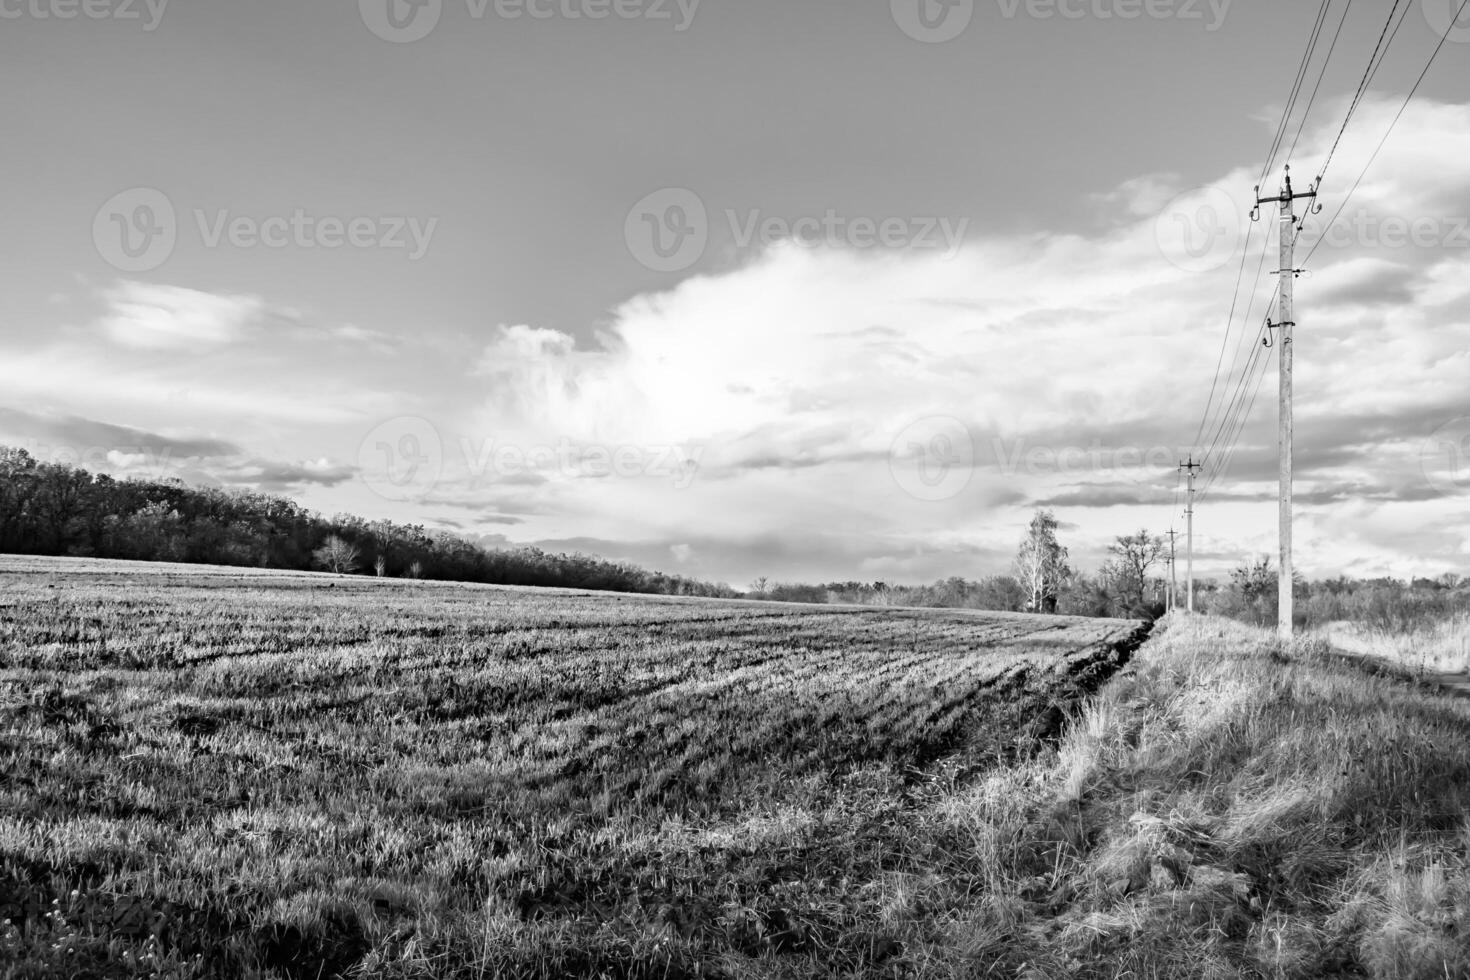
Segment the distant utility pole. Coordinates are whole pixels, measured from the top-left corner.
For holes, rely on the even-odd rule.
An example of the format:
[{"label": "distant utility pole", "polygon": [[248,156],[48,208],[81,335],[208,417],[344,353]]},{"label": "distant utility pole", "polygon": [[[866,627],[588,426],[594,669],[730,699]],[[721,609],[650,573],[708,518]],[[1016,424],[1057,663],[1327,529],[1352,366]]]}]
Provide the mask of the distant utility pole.
[{"label": "distant utility pole", "polygon": [[1167,560],[1170,574],[1169,594],[1167,606],[1168,610],[1172,611],[1176,604],[1177,586],[1177,579],[1175,545],[1175,540],[1178,532],[1172,528],[1167,532],[1170,539],[1170,552]]},{"label": "distant utility pole", "polygon": [[1186,471],[1188,483],[1188,493],[1186,510],[1187,526],[1187,562],[1186,591],[1187,609],[1189,613],[1194,613],[1193,564],[1193,509],[1195,472],[1202,464],[1193,462],[1192,453],[1186,462],[1181,462],[1179,468]]},{"label": "distant utility pole", "polygon": [[[1294,267],[1294,248],[1296,236],[1294,201],[1301,198],[1316,199],[1318,182],[1307,192],[1293,192],[1288,165],[1285,170],[1283,190],[1277,197],[1261,198],[1259,185],[1256,189],[1257,202],[1251,218],[1258,221],[1260,204],[1278,203],[1280,212],[1279,321],[1267,327],[1279,330],[1277,341],[1279,360],[1279,528],[1278,635],[1284,639],[1290,639],[1293,631],[1292,498],[1293,494],[1293,405],[1292,401],[1293,335],[1293,303],[1294,281],[1300,271]],[[1319,204],[1311,213],[1322,210]]]}]

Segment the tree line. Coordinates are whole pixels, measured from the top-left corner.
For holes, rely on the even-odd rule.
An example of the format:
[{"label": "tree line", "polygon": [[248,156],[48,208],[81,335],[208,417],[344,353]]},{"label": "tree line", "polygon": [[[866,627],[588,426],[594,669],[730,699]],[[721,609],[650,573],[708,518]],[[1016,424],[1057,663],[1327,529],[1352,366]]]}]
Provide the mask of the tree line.
[{"label": "tree line", "polygon": [[[1107,548],[1107,557],[1094,574],[1082,573],[1071,566],[1068,549],[1057,540],[1059,522],[1051,511],[1038,508],[1020,542],[1009,574],[971,580],[956,576],[927,585],[906,586],[884,583],[835,582],[817,585],[777,583],[758,578],[748,596],[779,601],[956,608],[1154,620],[1165,612],[1170,581],[1166,576],[1168,546],[1163,537],[1144,530],[1116,537]],[[1434,578],[1354,580],[1343,575],[1311,583],[1298,574],[1293,578],[1294,616],[1298,628],[1342,620],[1361,622],[1395,633],[1416,629],[1470,610],[1470,581],[1453,572]],[[1242,562],[1223,583],[1206,577],[1195,581],[1195,610],[1265,626],[1277,622],[1278,578],[1268,556]],[[1185,606],[1185,582],[1179,580],[1176,603]]]},{"label": "tree line", "polygon": [[1161,538],[1144,530],[1118,537],[1108,546],[1108,558],[1094,574],[1085,574],[1071,567],[1068,549],[1058,542],[1059,523],[1051,510],[1037,509],[1017,550],[1010,573],[971,580],[954,576],[929,585],[909,586],[884,583],[837,582],[815,585],[780,583],[773,585],[766,579],[757,579],[748,595],[779,601],[896,605],[1106,617],[1155,619],[1165,611],[1164,579],[1156,573],[1162,565],[1166,546]]},{"label": "tree line", "polygon": [[[556,554],[534,547],[492,548],[446,531],[343,514],[325,518],[284,497],[248,490],[188,486],[179,480],[121,480],[66,465],[36,461],[25,450],[0,446],[0,553],[77,556],[338,572],[496,584],[578,588],[632,593],[762,599],[791,602],[930,607],[1154,619],[1166,609],[1165,541],[1145,530],[1115,538],[1102,565],[1090,575],[1075,569],[1058,537],[1059,523],[1051,510],[1037,510],[1019,544],[1009,573],[969,579],[955,575],[927,585],[840,581],[819,584],[775,583],[760,578],[746,591],[582,554]],[[1294,586],[1298,626],[1349,618],[1398,629],[1470,608],[1470,585],[1455,574],[1433,579],[1357,581],[1341,577],[1313,583],[1297,577]],[[1197,579],[1195,609],[1263,624],[1276,622],[1277,579],[1268,557],[1242,563],[1225,583]]]},{"label": "tree line", "polygon": [[368,574],[483,583],[578,588],[634,593],[731,597],[740,594],[731,588],[586,555],[549,553],[534,547],[490,548],[445,531],[342,514],[327,518],[307,510],[288,498],[247,490],[189,486],[178,480],[122,480],[57,463],[39,462],[23,449],[0,447],[0,553],[94,557]]}]

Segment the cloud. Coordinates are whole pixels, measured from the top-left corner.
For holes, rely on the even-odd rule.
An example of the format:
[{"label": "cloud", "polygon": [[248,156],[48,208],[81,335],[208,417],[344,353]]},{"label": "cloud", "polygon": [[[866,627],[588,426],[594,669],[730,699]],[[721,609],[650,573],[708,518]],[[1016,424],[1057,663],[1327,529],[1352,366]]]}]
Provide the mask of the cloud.
[{"label": "cloud", "polygon": [[115,343],[125,347],[147,350],[201,350],[229,345],[243,340],[265,311],[264,303],[257,297],[222,295],[174,286],[122,281],[105,293],[108,311],[98,322],[102,332]]},{"label": "cloud", "polygon": [[231,456],[242,452],[233,442],[217,438],[184,436],[175,437],[72,415],[55,416],[0,406],[0,435],[19,440],[43,442],[52,451],[69,453],[75,456],[104,454],[113,452],[143,456],[185,458]]},{"label": "cloud", "polygon": [[[808,551],[767,550],[767,574],[781,576],[777,562],[906,570],[922,577],[965,546],[985,554],[1007,555],[1035,503],[1082,511],[1074,555],[1096,558],[1112,534],[1173,524],[1177,460],[1208,447],[1214,424],[1203,426],[1205,447],[1194,445],[1247,231],[1252,270],[1276,223],[1245,221],[1256,174],[1243,164],[1198,193],[1238,203],[1236,252],[1206,270],[1171,261],[1160,241],[1160,214],[1185,183],[1174,175],[1147,175],[1092,199],[1106,219],[1094,234],[1002,234],[976,229],[957,256],[773,247],[737,270],[688,278],[667,291],[635,297],[614,310],[595,346],[579,347],[568,334],[528,325],[500,328],[477,363],[491,390],[464,424],[473,432],[509,433],[522,440],[700,447],[699,478],[682,492],[645,480],[549,481],[531,491],[545,504],[545,519],[528,521],[528,533],[555,527],[593,541],[641,540],[666,555],[680,543],[756,568],[744,543],[764,528],[821,529],[869,543],[856,551],[832,547],[828,536],[801,535]],[[1452,248],[1404,248],[1361,230],[1387,214],[1412,222],[1427,214],[1450,228],[1470,197],[1470,107],[1415,103],[1361,185],[1347,214],[1366,208],[1367,221],[1322,242],[1297,288],[1297,455],[1302,507],[1312,509],[1324,558],[1343,562],[1340,532],[1354,500],[1382,505],[1351,520],[1381,521],[1394,508],[1432,498],[1416,457],[1421,443],[1454,415],[1470,383],[1470,254]],[[1260,390],[1231,466],[1214,490],[1221,541],[1250,548],[1274,534],[1275,429],[1272,391]],[[972,477],[951,498],[923,500],[895,479],[895,440],[914,424],[941,418],[962,420],[974,443],[965,458]],[[1377,141],[1348,134],[1322,192],[1325,203],[1339,202]],[[1225,352],[1220,404],[1228,403],[1252,348],[1238,315]],[[1371,98],[1359,108],[1357,133],[1380,134],[1398,106]],[[1300,171],[1320,161],[1336,132],[1327,126],[1302,135]],[[1254,333],[1273,281],[1264,275],[1246,327]],[[1246,391],[1275,386],[1272,360]]]},{"label": "cloud", "polygon": [[[709,576],[932,578],[1003,570],[1036,503],[1056,507],[1075,559],[1086,568],[1115,534],[1174,524],[1178,459],[1211,451],[1197,530],[1207,555],[1274,549],[1274,355],[1253,344],[1274,281],[1265,274],[1232,323],[1214,404],[1253,402],[1228,471],[1216,474],[1225,453],[1201,422],[1247,232],[1249,273],[1273,256],[1275,221],[1246,221],[1257,166],[1245,161],[1191,193],[1220,204],[1215,214],[1234,249],[1206,267],[1168,255],[1160,236],[1178,192],[1198,179],[1144,174],[1088,199],[1096,214],[1083,228],[1022,234],[974,227],[957,254],[773,246],[739,266],[629,299],[612,310],[591,343],[535,323],[505,324],[465,341],[349,325],[330,327],[253,297],[123,281],[104,292],[104,317],[40,350],[17,349],[0,358],[0,390],[35,417],[7,416],[57,443],[107,446],[109,465],[136,469],[145,451],[185,459],[201,480],[320,493],[323,505],[377,506],[351,479],[360,439],[378,423],[403,415],[431,419],[442,438],[443,477],[421,503],[500,540],[587,542],[587,549]],[[1308,218],[1298,259],[1310,271],[1297,282],[1297,465],[1303,566],[1399,569],[1417,561],[1448,562],[1463,547],[1470,503],[1424,471],[1424,444],[1462,415],[1470,379],[1470,251],[1449,241],[1470,197],[1470,107],[1415,101],[1345,211],[1349,235],[1320,236],[1332,210]],[[650,464],[616,476],[562,463],[498,473],[479,458],[477,446],[559,447],[566,441],[574,462],[597,450],[698,463],[692,470]],[[1340,204],[1398,105],[1372,98],[1361,106],[1321,193],[1329,207]],[[1302,134],[1296,171],[1311,173],[1337,133],[1328,127]],[[914,476],[936,446],[958,479],[938,494]],[[1414,514],[1440,524],[1430,552],[1412,551]],[[1443,230],[1440,245],[1397,244],[1396,227]],[[125,418],[139,428],[84,429],[86,418]]]},{"label": "cloud", "polygon": [[232,441],[207,436],[169,435],[73,415],[57,416],[0,406],[0,443],[18,444],[42,462],[71,466],[98,472],[149,479],[177,478],[213,486],[231,485],[272,492],[293,491],[309,486],[336,487],[355,477],[357,468],[322,458],[286,462],[250,453]]},{"label": "cloud", "polygon": [[216,468],[214,472],[228,482],[268,491],[280,491],[297,489],[310,485],[330,487],[344,483],[356,475],[356,468],[324,459],[284,462],[253,457],[233,464]]}]

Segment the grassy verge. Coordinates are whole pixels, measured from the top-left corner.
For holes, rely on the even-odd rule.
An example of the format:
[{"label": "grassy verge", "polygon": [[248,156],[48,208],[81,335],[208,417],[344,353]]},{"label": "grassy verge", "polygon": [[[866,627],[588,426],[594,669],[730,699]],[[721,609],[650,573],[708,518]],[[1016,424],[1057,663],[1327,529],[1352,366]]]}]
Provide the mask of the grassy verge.
[{"label": "grassy verge", "polygon": [[1470,614],[1459,613],[1440,621],[1423,624],[1412,630],[1391,630],[1365,623],[1337,622],[1327,624],[1318,631],[1327,642],[1353,653],[1380,658],[1414,671],[1431,674],[1470,674]]},{"label": "grassy verge", "polygon": [[[1053,758],[1033,775],[1017,770],[949,806],[1005,835],[998,887],[983,893],[955,936],[970,950],[971,976],[1459,978],[1470,974],[1470,821],[1470,707],[1332,660],[1319,640],[1284,649],[1266,632],[1219,619],[1165,623],[1123,673],[1088,708]],[[1025,821],[1007,832],[999,801],[1029,798]]]}]

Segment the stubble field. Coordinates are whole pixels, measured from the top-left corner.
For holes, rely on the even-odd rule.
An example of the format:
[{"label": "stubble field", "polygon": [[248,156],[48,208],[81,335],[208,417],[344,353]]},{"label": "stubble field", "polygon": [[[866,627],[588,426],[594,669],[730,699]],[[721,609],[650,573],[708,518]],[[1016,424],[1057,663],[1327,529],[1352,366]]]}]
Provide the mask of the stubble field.
[{"label": "stubble field", "polygon": [[1057,734],[1064,712],[1140,639],[1138,623],[965,612],[789,606],[71,560],[0,558],[0,919],[0,959],[6,976],[731,976],[910,975],[923,971],[936,917],[985,885],[986,855],[934,803],[1035,752]]}]

